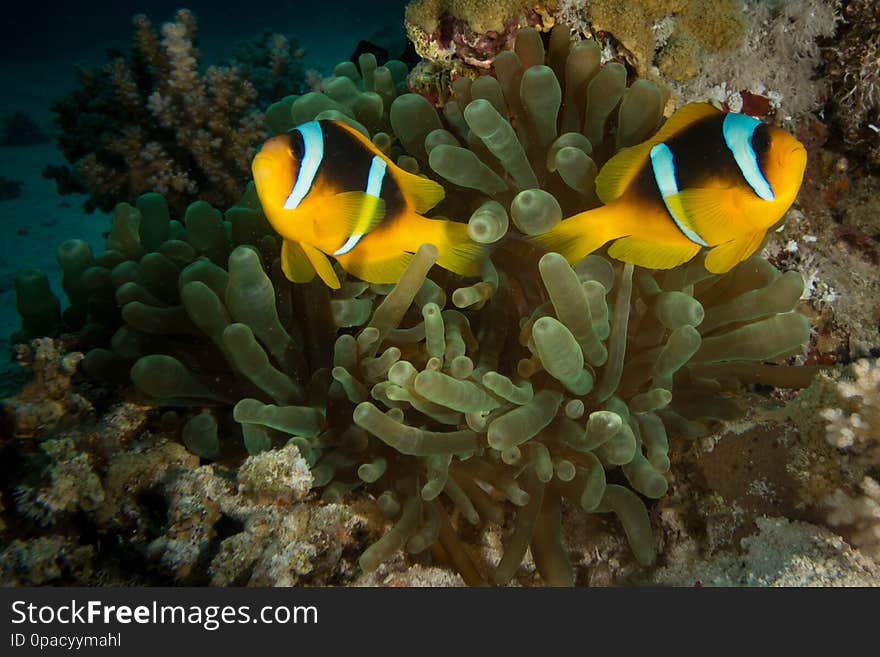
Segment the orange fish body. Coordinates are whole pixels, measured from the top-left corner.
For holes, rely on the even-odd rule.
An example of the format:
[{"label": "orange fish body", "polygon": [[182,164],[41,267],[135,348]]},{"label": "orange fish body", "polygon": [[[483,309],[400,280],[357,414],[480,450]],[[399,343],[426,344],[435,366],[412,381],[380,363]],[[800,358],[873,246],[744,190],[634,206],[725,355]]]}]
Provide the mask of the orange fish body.
[{"label": "orange fish body", "polygon": [[596,181],[597,194],[605,205],[570,217],[546,233],[526,238],[549,250],[559,252],[572,264],[612,240],[608,253],[612,257],[648,268],[668,269],[688,261],[704,248],[710,249],[704,263],[709,272],[724,273],[759,249],[767,230],[779,221],[794,201],[801,184],[806,163],[806,151],[800,142],[787,132],[741,114],[726,114],[706,103],[693,103],[679,109],[650,140],[616,154],[601,170]]},{"label": "orange fish body", "polygon": [[308,282],[316,272],[329,287],[338,288],[341,284],[327,256],[333,257],[343,269],[365,281],[373,283],[396,283],[419,245],[432,242],[438,249],[440,266],[462,275],[477,275],[485,251],[468,237],[466,224],[422,216],[444,198],[444,188],[432,180],[409,173],[398,167],[357,130],[341,122],[321,119],[304,124],[287,133],[269,138],[255,157],[252,166],[256,189],[266,216],[283,239],[281,263],[286,276],[294,282]]}]

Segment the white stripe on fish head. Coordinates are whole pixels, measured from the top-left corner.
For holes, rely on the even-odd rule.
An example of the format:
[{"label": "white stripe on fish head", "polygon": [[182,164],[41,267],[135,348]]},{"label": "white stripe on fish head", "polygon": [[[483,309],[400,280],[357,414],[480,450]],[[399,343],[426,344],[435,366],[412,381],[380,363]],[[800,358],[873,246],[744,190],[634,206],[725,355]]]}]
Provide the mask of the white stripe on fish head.
[{"label": "white stripe on fish head", "polygon": [[310,190],[316,176],[319,167],[323,159],[324,149],[324,143],[322,130],[319,122],[314,120],[298,126],[295,130],[301,134],[303,139],[303,153],[297,177],[293,187],[284,204],[284,208],[290,210],[295,209],[302,201]]},{"label": "white stripe on fish head", "polygon": [[752,137],[755,130],[761,123],[758,119],[744,114],[728,113],[724,119],[722,128],[725,141],[747,183],[760,198],[767,201],[775,201],[775,196],[769,183],[760,169],[752,143]]}]

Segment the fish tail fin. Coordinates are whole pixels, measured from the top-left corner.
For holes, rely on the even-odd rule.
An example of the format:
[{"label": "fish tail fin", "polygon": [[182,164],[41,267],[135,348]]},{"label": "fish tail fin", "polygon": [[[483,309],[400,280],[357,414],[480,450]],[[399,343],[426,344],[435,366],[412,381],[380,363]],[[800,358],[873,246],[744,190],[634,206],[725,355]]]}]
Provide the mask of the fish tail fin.
[{"label": "fish tail fin", "polygon": [[428,218],[415,214],[415,225],[412,231],[416,249],[421,243],[432,243],[437,247],[439,254],[437,264],[454,273],[465,276],[478,276],[481,270],[481,266],[488,254],[487,247],[472,240],[467,231],[467,224],[449,220],[442,217]]},{"label": "fish tail fin", "polygon": [[525,240],[550,252],[560,253],[570,264],[576,262],[598,249],[611,240],[629,234],[630,230],[617,219],[617,213],[609,210],[610,206],[603,206],[574,215],[562,221],[550,230],[544,233],[524,237]]}]

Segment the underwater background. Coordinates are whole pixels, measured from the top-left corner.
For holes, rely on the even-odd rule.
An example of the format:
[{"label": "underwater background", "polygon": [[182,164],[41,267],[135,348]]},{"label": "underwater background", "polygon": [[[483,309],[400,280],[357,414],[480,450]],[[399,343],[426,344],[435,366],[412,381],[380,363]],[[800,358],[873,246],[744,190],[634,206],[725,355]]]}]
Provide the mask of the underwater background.
[{"label": "underwater background", "polygon": [[[856,586],[880,584],[880,39],[880,10],[869,0],[420,0],[405,2],[154,2],[19,5],[5,10],[0,101],[0,343],[0,582],[4,585],[496,585]],[[649,145],[675,111],[708,101],[706,116],[730,112],[752,116],[803,144],[808,160],[796,201],[763,224],[730,267],[718,269],[698,246],[684,256],[650,230],[579,253],[552,230],[615,200],[604,183],[621,154]],[[323,159],[334,180],[368,175],[353,168],[367,153],[388,164],[410,210],[454,225],[432,240],[414,231],[394,269],[362,266],[282,234],[250,164],[264,141],[315,119],[344,124],[360,155]],[[738,238],[745,212],[724,227]],[[755,164],[779,191],[760,152]]]}]

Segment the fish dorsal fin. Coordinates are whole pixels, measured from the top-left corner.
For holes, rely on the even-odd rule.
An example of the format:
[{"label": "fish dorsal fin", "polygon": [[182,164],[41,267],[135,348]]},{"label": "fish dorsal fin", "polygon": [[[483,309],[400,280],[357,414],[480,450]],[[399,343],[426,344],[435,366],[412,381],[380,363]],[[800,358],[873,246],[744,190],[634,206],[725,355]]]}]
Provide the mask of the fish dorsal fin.
[{"label": "fish dorsal fin", "polygon": [[282,270],[287,278],[294,283],[306,283],[310,281],[314,278],[315,272],[300,243],[289,240],[284,240],[282,245],[281,256],[281,262]]},{"label": "fish dorsal fin", "polygon": [[621,196],[637,176],[648,159],[651,147],[655,145],[650,142],[645,143],[622,150],[613,157],[601,168],[595,182],[597,195],[602,202],[607,205]]},{"label": "fish dorsal fin", "polygon": [[650,156],[651,149],[656,145],[669,139],[697,121],[710,116],[718,115],[721,111],[707,103],[690,103],[677,110],[650,139],[640,144],[619,152],[602,167],[596,179],[596,188],[598,197],[603,203],[607,204],[620,197],[646,164]]},{"label": "fish dorsal fin", "polygon": [[650,139],[648,143],[655,144],[666,141],[694,123],[711,116],[717,116],[723,112],[709,103],[701,102],[699,103],[690,103],[683,106],[674,112]]},{"label": "fish dorsal fin", "polygon": [[441,184],[427,178],[410,173],[398,168],[394,172],[395,179],[403,195],[412,205],[416,213],[423,214],[438,204],[445,196],[445,191]]},{"label": "fish dorsal fin", "polygon": [[305,255],[316,272],[326,285],[334,289],[339,289],[341,285],[331,263],[326,255],[315,247],[305,243],[301,243],[300,245]]},{"label": "fish dorsal fin", "polygon": [[709,251],[704,264],[708,271],[717,274],[726,273],[735,266],[749,257],[760,247],[766,233],[762,231],[754,231],[749,233],[739,234],[733,239],[717,246]]},{"label": "fish dorsal fin", "polygon": [[667,202],[680,216],[684,217],[688,225],[709,245],[716,245],[726,242],[735,234],[751,228],[741,207],[736,203],[735,190],[719,188],[690,188],[682,191],[667,198]]}]

